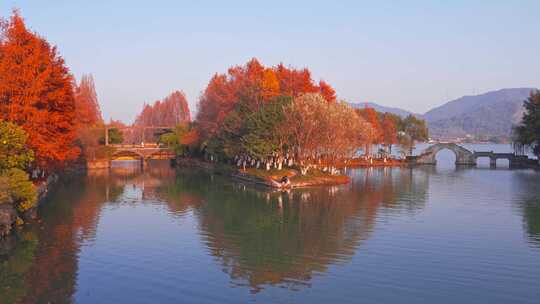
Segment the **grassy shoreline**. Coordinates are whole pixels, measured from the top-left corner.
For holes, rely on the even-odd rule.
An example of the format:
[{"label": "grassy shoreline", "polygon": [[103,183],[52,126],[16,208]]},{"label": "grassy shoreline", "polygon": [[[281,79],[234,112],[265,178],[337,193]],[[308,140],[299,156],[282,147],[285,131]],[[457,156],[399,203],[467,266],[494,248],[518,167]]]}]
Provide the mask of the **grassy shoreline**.
[{"label": "grassy shoreline", "polygon": [[[345,175],[333,175],[315,169],[311,169],[308,174],[302,176],[298,170],[288,168],[280,170],[274,169],[269,170],[250,168],[243,170],[230,165],[213,163],[202,161],[198,159],[177,159],[177,166],[182,167],[196,167],[219,174],[231,177],[238,180],[277,189],[285,189],[306,187],[315,186],[327,186],[345,184],[350,183],[350,178]],[[290,184],[286,185],[282,185],[280,181],[285,175],[289,178]]]},{"label": "grassy shoreline", "polygon": [[[260,184],[273,188],[281,189],[307,187],[312,186],[328,186],[333,185],[346,184],[350,182],[350,178],[345,175],[333,175],[317,170],[312,169],[305,175],[301,175],[298,170],[286,168],[281,170],[273,169],[269,170],[250,168],[245,169],[247,170],[238,169],[231,176],[235,178]],[[287,176],[290,182],[289,184],[283,185],[280,181],[285,176]]]}]

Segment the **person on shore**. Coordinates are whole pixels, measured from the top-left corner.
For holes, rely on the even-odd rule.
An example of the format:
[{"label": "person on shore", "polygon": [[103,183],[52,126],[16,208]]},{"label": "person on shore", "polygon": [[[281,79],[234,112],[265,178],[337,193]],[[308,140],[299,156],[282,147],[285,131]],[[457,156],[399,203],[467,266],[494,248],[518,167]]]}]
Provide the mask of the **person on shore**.
[{"label": "person on shore", "polygon": [[289,176],[283,176],[281,179],[281,186],[283,187],[287,187],[291,185],[290,181],[288,177]]}]

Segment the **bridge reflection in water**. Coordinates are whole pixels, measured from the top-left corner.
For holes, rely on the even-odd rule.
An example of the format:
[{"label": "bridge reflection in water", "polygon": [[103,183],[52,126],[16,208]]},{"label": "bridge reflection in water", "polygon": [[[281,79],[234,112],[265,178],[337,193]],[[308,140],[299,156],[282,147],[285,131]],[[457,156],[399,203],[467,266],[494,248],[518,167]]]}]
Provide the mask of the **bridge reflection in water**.
[{"label": "bridge reflection in water", "polygon": [[175,153],[171,148],[162,146],[155,144],[127,145],[119,144],[121,145],[108,145],[114,149],[114,151],[110,157],[109,161],[127,159],[125,158],[139,160],[142,168],[147,167],[149,160],[155,159],[164,160],[162,159],[171,160],[175,158]]},{"label": "bridge reflection in water", "polygon": [[437,165],[436,156],[439,151],[447,149],[454,153],[456,158],[455,164],[459,166],[476,166],[478,158],[486,157],[490,159],[490,167],[495,168],[498,159],[504,159],[508,160],[509,166],[511,168],[519,168],[532,166],[536,166],[539,161],[532,159],[525,155],[518,155],[514,153],[496,153],[492,151],[471,151],[461,146],[454,143],[437,143],[425,149],[420,155],[408,157],[410,164],[415,165]]}]

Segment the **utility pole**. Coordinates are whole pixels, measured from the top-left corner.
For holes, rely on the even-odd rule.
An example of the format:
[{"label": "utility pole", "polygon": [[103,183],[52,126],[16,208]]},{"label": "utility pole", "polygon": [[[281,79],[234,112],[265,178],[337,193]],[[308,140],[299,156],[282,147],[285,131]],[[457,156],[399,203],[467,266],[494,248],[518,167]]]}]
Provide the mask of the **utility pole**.
[{"label": "utility pole", "polygon": [[143,126],[142,131],[142,143],[144,144],[145,139],[145,135],[146,127]]},{"label": "utility pole", "polygon": [[109,129],[106,125],[105,130],[105,146],[108,146],[109,144]]}]

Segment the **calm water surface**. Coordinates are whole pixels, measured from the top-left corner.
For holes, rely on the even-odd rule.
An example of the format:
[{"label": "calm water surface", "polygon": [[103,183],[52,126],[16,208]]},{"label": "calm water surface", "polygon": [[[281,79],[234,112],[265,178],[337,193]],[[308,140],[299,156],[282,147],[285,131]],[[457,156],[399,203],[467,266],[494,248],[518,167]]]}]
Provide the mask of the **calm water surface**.
[{"label": "calm water surface", "polygon": [[[166,164],[154,163],[143,173],[136,166],[120,165],[110,171],[95,171],[84,179],[71,181],[56,192],[41,210],[42,222],[21,232],[18,241],[5,243],[0,248],[0,303],[290,303],[540,303],[540,173],[528,170],[509,170],[505,168],[489,169],[489,161],[475,169],[456,169],[453,164],[454,156],[450,151],[440,151],[436,168],[399,169],[363,169],[349,171],[354,181],[346,186],[305,189],[282,193],[249,187],[220,177],[197,172],[173,171]],[[507,146],[495,146],[493,150],[504,151]]]}]

